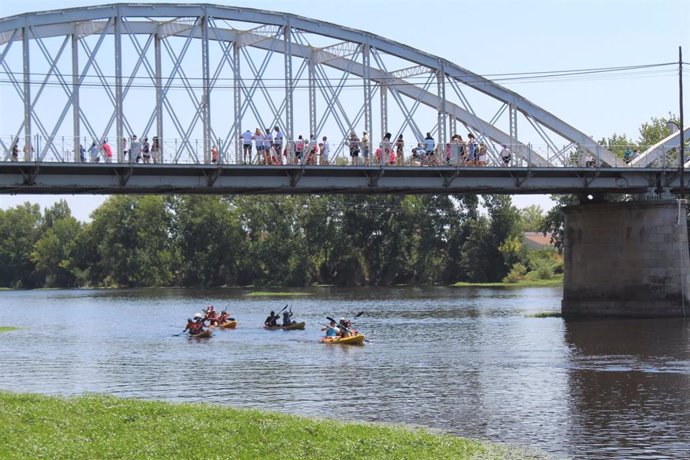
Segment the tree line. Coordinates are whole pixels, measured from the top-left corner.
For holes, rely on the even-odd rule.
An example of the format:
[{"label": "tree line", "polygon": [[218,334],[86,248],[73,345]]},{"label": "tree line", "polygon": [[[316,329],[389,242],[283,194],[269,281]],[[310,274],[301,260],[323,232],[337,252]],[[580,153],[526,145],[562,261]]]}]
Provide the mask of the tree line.
[{"label": "tree line", "polygon": [[523,229],[537,230],[543,215],[537,205],[519,212],[508,196],[442,195],[330,195],[288,196],[123,195],[110,197],[92,213],[90,222],[84,223],[74,218],[65,200],[41,211],[39,206],[27,203],[0,212],[0,286],[29,288],[40,287],[114,286],[123,287],[156,286],[302,286],[324,284],[346,286],[412,284],[450,284],[458,281],[481,282],[502,281],[513,270],[513,276],[539,270],[548,277],[556,270],[553,257],[538,259],[528,253],[522,243]]}]

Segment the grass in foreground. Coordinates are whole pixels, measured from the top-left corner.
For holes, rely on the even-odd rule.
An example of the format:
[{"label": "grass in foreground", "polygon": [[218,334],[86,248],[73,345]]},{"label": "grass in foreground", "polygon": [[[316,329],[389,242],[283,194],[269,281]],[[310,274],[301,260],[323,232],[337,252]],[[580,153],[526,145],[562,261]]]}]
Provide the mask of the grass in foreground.
[{"label": "grass in foreground", "polygon": [[197,404],[181,404],[121,399],[115,397],[90,395],[74,398],[62,398],[0,392],[0,459],[41,458],[99,459],[122,458],[162,458],[318,459],[329,458],[405,459],[522,458],[520,454],[501,446],[484,444],[447,435],[437,435],[421,429],[309,419],[286,415]]},{"label": "grass in foreground", "polygon": [[7,326],[0,326],[0,333],[15,330],[17,329],[17,327]]}]

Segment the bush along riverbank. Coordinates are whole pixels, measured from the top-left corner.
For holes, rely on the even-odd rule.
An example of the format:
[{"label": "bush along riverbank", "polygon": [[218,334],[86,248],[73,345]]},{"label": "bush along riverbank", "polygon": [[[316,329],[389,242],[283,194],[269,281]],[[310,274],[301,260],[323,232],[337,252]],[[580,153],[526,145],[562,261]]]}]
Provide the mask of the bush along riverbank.
[{"label": "bush along riverbank", "polygon": [[387,425],[348,423],[200,404],[180,404],[124,399],[108,396],[92,395],[70,398],[64,398],[0,392],[0,459],[41,458],[101,459],[120,458],[166,458],[319,459],[334,457],[378,459],[428,458],[441,459],[484,458],[534,458],[506,447],[434,433],[421,429]]}]

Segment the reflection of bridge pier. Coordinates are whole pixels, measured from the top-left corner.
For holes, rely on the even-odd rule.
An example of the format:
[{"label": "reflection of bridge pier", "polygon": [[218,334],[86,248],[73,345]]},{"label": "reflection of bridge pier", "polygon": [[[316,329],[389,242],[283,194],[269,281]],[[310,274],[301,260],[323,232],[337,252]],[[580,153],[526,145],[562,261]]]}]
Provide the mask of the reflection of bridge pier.
[{"label": "reflection of bridge pier", "polygon": [[685,205],[672,200],[617,203],[601,203],[573,206],[565,210],[565,273],[562,312],[565,317],[593,316],[634,317],[684,317],[687,311],[689,255]]},{"label": "reflection of bridge pier", "polygon": [[564,322],[564,339],[570,353],[568,358],[566,392],[570,436],[567,441],[577,458],[602,458],[604,449],[608,450],[611,458],[632,458],[643,453],[650,457],[687,458],[690,448],[687,441],[690,434],[690,404],[686,395],[690,384],[687,366],[690,325],[687,321],[672,319],[635,319],[613,320],[574,320]]}]

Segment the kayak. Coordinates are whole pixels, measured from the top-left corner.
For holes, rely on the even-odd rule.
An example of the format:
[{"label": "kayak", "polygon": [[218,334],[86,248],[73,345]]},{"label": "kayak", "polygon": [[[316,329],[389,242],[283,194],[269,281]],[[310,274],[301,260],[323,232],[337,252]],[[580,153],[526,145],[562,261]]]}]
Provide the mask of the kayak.
[{"label": "kayak", "polygon": [[206,330],[200,333],[196,334],[189,334],[190,337],[199,338],[209,338],[212,336],[212,332],[211,329],[206,329]]},{"label": "kayak", "polygon": [[303,330],[305,327],[305,322],[300,322],[298,323],[293,323],[287,326],[268,326],[264,325],[265,330]]},{"label": "kayak", "polygon": [[232,329],[236,328],[237,324],[237,322],[236,320],[233,320],[229,321],[219,325],[218,327],[226,329]]},{"label": "kayak", "polygon": [[354,335],[344,338],[338,337],[331,338],[331,337],[326,338],[326,337],[320,339],[320,343],[335,344],[355,344],[359,345],[364,343],[365,337],[363,334],[358,333]]}]

